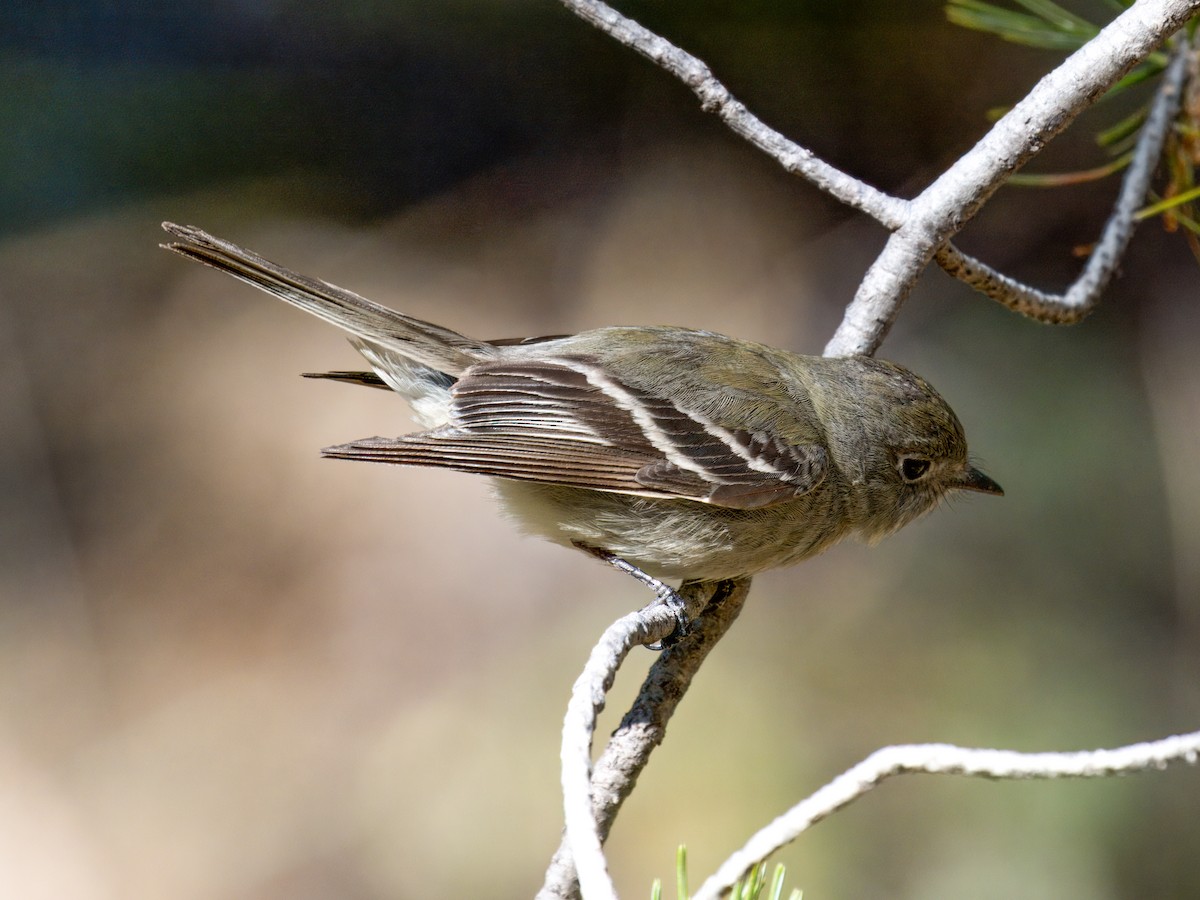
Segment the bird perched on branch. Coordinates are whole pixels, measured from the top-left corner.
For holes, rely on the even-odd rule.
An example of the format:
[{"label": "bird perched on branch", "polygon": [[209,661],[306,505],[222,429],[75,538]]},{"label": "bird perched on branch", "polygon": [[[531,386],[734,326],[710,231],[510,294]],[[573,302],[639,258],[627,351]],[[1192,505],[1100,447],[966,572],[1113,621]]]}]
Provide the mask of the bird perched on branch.
[{"label": "bird perched on branch", "polygon": [[325,457],[452,469],[493,476],[502,503],[527,532],[587,550],[637,575],[670,603],[679,600],[658,578],[714,581],[749,575],[809,558],[849,535],[874,542],[933,508],[947,493],[965,490],[1001,495],[1000,486],[970,463],[964,432],[954,412],[925,380],[897,364],[865,357],[835,358],[804,356],[714,333],[673,327],[605,327],[572,335],[509,341],[481,341],[394,311],[340,288],[296,273],[196,228],[163,223],[175,240],[164,247],[219,269],[346,330],[372,372],[334,372],[315,376],[392,389],[407,399],[424,431],[393,437],[373,437],[323,449]]}]

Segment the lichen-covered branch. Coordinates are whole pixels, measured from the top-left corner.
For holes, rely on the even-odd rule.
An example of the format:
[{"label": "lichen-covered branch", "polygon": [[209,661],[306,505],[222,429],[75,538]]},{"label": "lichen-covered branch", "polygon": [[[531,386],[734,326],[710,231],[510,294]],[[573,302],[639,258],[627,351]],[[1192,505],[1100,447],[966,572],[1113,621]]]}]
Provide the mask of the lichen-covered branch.
[{"label": "lichen-covered branch", "polygon": [[839,356],[874,353],[890,329],[903,302],[937,250],[970,221],[995,190],[1127,72],[1176,31],[1200,8],[1200,0],[1139,0],[1035,85],[981,140],[911,202],[907,220],[895,231],[865,276],[838,329],[824,350],[826,355]]},{"label": "lichen-covered branch", "polygon": [[[1109,223],[1077,284],[1060,297],[1025,286],[958,251],[950,242],[998,188],[1122,76],[1200,11],[1200,0],[1139,0],[1042,80],[969,151],[911,202],[894,198],[841,171],[763,123],[730,93],[704,62],[597,0],[560,0],[568,9],[678,78],[699,97],[702,108],[719,116],[732,130],[796,174],[894,232],[867,274],[825,351],[827,355],[873,354],[885,337],[917,279],[934,258],[947,271],[1009,307],[1043,321],[1069,322],[1083,317],[1114,274],[1133,229],[1133,212],[1141,202],[1176,110],[1185,72],[1181,47],[1166,74]],[[648,690],[656,677],[653,669],[640,697],[592,775],[591,748],[596,719],[619,665],[632,646],[664,638],[674,627],[674,617],[662,607],[651,607],[620,620],[605,633],[576,684],[564,724],[562,746],[565,838],[551,865],[541,897],[614,896],[601,849],[607,829],[661,734],[668,718],[712,642],[693,647],[686,641],[659,662],[678,663],[687,676],[662,674],[676,695],[659,697]],[[1092,777],[1142,769],[1179,759],[1194,761],[1200,746],[1200,733],[1118,750],[1075,754],[1024,754],[934,746],[884,748],[835,780],[766,828],[702,887],[697,897],[715,897],[759,859],[890,776],[907,772],[956,773],[998,778]],[[748,585],[739,586],[738,609]],[[713,632],[715,641],[732,620]]]},{"label": "lichen-covered branch", "polygon": [[966,748],[943,744],[899,745],[880,749],[814,793],[755,834],[742,849],[733,854],[693,895],[693,900],[715,900],[754,865],[788,843],[815,824],[865,794],[892,776],[917,773],[963,775],[996,779],[1047,779],[1107,777],[1163,768],[1176,763],[1195,765],[1200,757],[1200,731],[1118,748],[1076,752],[1019,753],[1014,751]]},{"label": "lichen-covered branch", "polygon": [[[961,253],[948,240],[964,227],[994,191],[1122,76],[1200,10],[1200,0],[1139,0],[1051,73],[989,131],[982,140],[913,201],[892,197],[840,170],[764,123],[731,94],[705,63],[599,0],[560,0],[568,9],[678,78],[700,98],[702,108],[719,116],[732,130],[794,173],[851,207],[860,210],[894,232],[883,252],[866,274],[843,320],[824,350],[827,355],[872,354],[879,347],[919,276],[935,256],[944,269],[1003,304],[1037,320],[1064,323],[1077,321],[1090,310],[1115,271],[1133,228],[1124,211],[1127,198],[1138,193],[1138,204],[1146,192],[1134,190],[1145,171],[1129,171],[1118,206],[1079,281],[1061,297],[1031,288]],[[1152,172],[1154,139],[1144,134],[1141,148]]]},{"label": "lichen-covered branch", "polygon": [[599,0],[561,0],[567,8],[616,40],[633,49],[680,80],[698,96],[704,110],[716,114],[736,133],[777,161],[790,173],[800,176],[847,205],[865,213],[889,228],[896,228],[904,221],[906,203],[864,183],[822,160],[810,151],[768,126],[746,108],[713,74],[707,64]]},{"label": "lichen-covered branch", "polygon": [[[603,843],[622,804],[632,791],[654,748],[662,742],[670,719],[708,653],[728,630],[741,611],[749,591],[749,578],[731,582],[685,584],[680,592],[707,603],[686,637],[660,654],[646,676],[638,695],[595,764],[590,781],[592,815],[599,841]],[[539,900],[560,900],[578,896],[579,884],[569,843],[565,838],[551,861],[542,890],[538,894]]]},{"label": "lichen-covered branch", "polygon": [[1032,319],[1050,324],[1074,324],[1086,317],[1093,309],[1117,270],[1136,226],[1135,214],[1145,201],[1153,174],[1162,156],[1166,141],[1179,110],[1188,70],[1189,57],[1194,51],[1189,41],[1181,37],[1160,83],[1123,179],[1121,189],[1105,227],[1078,279],[1062,294],[1043,292],[1000,273],[948,243],[937,252],[936,259],[945,271],[1005,306]]},{"label": "lichen-covered branch", "polygon": [[[589,900],[615,899],[615,890],[608,872],[602,849],[603,838],[594,811],[591,786],[592,767],[591,752],[596,722],[620,666],[633,647],[658,643],[669,637],[677,628],[676,612],[665,604],[657,602],[619,619],[605,631],[591,653],[583,671],[575,682],[564,719],[560,756],[564,809],[564,842],[570,854],[556,854],[547,875],[547,886],[561,884],[564,867],[573,863],[580,888]],[[680,587],[680,595],[687,607],[686,613],[689,619],[697,618],[717,587],[714,583],[689,582]],[[646,747],[643,752],[647,757],[652,747]]]}]

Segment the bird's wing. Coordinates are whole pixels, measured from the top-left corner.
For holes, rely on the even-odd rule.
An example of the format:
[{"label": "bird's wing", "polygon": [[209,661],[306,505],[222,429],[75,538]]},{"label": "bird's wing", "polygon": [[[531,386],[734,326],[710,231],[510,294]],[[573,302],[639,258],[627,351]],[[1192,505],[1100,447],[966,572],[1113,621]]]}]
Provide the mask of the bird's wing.
[{"label": "bird's wing", "polygon": [[725,428],[669,400],[623,383],[588,359],[561,357],[551,360],[486,362],[469,368],[452,388],[450,425],[400,438],[371,438],[324,450],[326,456],[388,463],[442,467],[512,479],[663,498],[689,499],[732,508],[758,508],[793,498],[817,486],[827,473],[827,455],[819,445],[790,446],[772,434]]}]

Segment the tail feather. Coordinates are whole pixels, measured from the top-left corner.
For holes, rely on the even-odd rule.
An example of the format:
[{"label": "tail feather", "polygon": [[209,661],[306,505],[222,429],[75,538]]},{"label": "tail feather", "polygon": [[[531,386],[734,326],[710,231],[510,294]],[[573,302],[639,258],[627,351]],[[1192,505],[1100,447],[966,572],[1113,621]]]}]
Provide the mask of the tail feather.
[{"label": "tail feather", "polygon": [[366,386],[391,391],[391,387],[378,375],[374,372],[356,371],[332,371],[328,372],[313,372],[301,373],[304,378],[329,380],[344,383]]},{"label": "tail feather", "polygon": [[496,348],[485,342],[471,339],[451,330],[402,314],[334,285],[293,272],[232,243],[216,238],[197,228],[164,222],[162,228],[178,240],[161,246],[184,256],[225,272],[343,329],[362,339],[442,372],[457,375],[472,364],[492,358]]}]

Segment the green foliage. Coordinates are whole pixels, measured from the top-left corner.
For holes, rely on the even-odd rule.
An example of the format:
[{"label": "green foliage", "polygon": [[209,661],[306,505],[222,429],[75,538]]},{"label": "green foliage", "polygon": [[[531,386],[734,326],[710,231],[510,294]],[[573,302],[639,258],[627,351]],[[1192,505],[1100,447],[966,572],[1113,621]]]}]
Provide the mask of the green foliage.
[{"label": "green foliage", "polygon": [[[766,863],[762,862],[751,870],[747,878],[738,880],[734,885],[729,895],[730,900],[782,900],[786,870],[782,864],[776,865],[770,882],[766,882]],[[680,845],[677,852],[676,863],[676,900],[687,900],[690,896],[687,875],[687,859],[685,845]],[[652,885],[651,900],[662,900],[662,881],[656,878]],[[802,900],[802,892],[794,888],[788,896],[788,900]]]},{"label": "green foliage", "polygon": [[[1072,13],[1050,0],[1012,0],[1026,11],[1021,12],[984,0],[949,0],[946,9],[947,20],[959,26],[996,35],[1005,41],[1042,49],[1075,51],[1098,35],[1102,27]],[[1109,92],[1111,96],[1161,72],[1167,62],[1164,54],[1154,53],[1120,80]],[[1109,2],[1115,13],[1122,11],[1125,5]]]},{"label": "green foliage", "polygon": [[1047,0],[1016,0],[1017,4],[1028,11],[1023,13],[981,0],[951,0],[946,8],[947,17],[952,23],[968,28],[995,34],[1011,42],[1044,49],[1076,50],[1097,34],[1100,28]]},{"label": "green foliage", "polygon": [[[776,865],[769,886],[766,880],[766,865],[764,861],[754,868],[745,880],[739,880],[734,886],[730,894],[731,900],[781,900],[786,869],[781,863]],[[802,900],[802,892],[798,889],[793,889],[789,896],[789,900]]]},{"label": "green foliage", "polygon": [[[949,0],[945,10],[948,20],[960,26],[993,34],[1009,42],[1045,49],[1074,51],[1100,32],[1100,27],[1048,0],[1012,0],[1023,12],[981,0]],[[1163,154],[1168,178],[1156,202],[1140,211],[1138,219],[1160,216],[1166,231],[1182,230],[1193,254],[1200,262],[1199,190],[1196,181],[1196,169],[1200,162],[1200,101],[1196,100],[1197,88],[1191,87]],[[1096,134],[1096,142],[1111,157],[1109,162],[1092,168],[1057,174],[1019,174],[1009,179],[1012,185],[1036,187],[1058,187],[1102,179],[1125,168],[1132,157],[1132,149],[1146,117],[1146,106]],[[1154,53],[1116,83],[1104,97],[1112,97],[1144,81],[1158,77],[1166,66],[1166,54]],[[1128,4],[1107,0],[1116,15]],[[1189,34],[1196,24],[1195,19],[1188,27]]]}]

